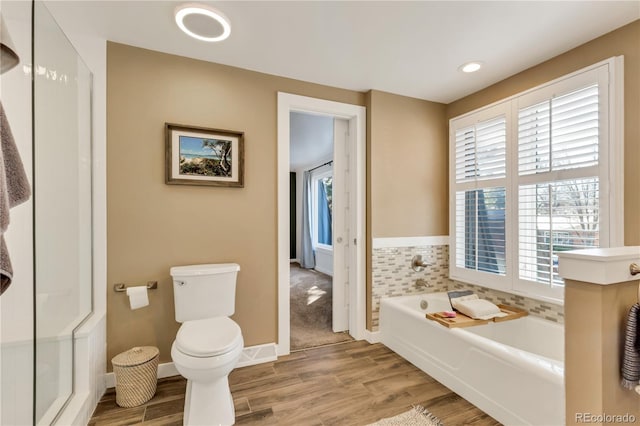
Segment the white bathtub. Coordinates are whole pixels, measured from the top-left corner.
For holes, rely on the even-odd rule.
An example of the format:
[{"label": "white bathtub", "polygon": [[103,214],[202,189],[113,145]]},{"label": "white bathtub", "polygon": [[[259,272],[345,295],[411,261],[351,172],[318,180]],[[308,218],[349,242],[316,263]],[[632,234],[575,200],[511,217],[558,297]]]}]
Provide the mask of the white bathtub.
[{"label": "white bathtub", "polygon": [[[425,318],[425,313],[451,309],[446,292],[433,294],[383,298],[381,302],[380,323],[381,342],[431,376],[505,425],[524,425],[547,426],[563,425],[565,421],[564,370],[564,327],[553,322],[530,316],[514,320],[464,328],[448,328]],[[427,309],[421,309],[420,300],[426,300],[429,305]]]}]

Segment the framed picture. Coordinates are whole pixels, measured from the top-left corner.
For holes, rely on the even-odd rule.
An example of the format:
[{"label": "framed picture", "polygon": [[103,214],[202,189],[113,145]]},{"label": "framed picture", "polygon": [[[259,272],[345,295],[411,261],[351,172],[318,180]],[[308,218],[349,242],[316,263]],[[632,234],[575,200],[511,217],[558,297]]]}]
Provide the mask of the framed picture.
[{"label": "framed picture", "polygon": [[243,132],[239,132],[166,123],[165,127],[166,139],[166,184],[199,185],[235,187],[243,187],[244,161],[244,141]]}]

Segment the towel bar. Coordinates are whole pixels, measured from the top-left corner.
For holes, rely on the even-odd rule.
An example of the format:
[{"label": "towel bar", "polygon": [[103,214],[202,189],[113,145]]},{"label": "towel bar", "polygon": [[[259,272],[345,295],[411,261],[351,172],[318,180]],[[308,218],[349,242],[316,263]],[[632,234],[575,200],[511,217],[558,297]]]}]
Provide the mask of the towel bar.
[{"label": "towel bar", "polygon": [[629,267],[630,273],[633,276],[640,274],[640,265],[639,265],[636,263],[631,263]]},{"label": "towel bar", "polygon": [[[118,284],[114,284],[113,288],[115,292],[126,292],[126,290],[127,286],[123,283],[116,283]],[[147,289],[154,290],[152,289],[157,289],[158,285],[158,281],[150,281],[146,283]]]}]

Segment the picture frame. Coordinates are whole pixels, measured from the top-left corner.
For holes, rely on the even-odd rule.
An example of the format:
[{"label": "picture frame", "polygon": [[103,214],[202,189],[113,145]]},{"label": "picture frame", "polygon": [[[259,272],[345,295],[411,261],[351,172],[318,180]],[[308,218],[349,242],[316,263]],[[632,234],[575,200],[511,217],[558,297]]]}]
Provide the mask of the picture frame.
[{"label": "picture frame", "polygon": [[192,126],[170,123],[165,123],[165,133],[166,175],[165,184],[234,187],[244,187],[244,133],[235,131]]}]

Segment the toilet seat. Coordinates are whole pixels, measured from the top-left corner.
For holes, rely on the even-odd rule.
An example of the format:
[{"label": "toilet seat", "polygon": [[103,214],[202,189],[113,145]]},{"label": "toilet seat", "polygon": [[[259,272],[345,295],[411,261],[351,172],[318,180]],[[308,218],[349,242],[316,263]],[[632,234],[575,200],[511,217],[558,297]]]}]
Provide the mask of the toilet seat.
[{"label": "toilet seat", "polygon": [[175,341],[176,349],[185,354],[194,357],[203,358],[219,356],[230,352],[239,345],[243,344],[241,330],[237,323],[227,317],[217,317],[198,320],[184,322],[177,333]]}]

